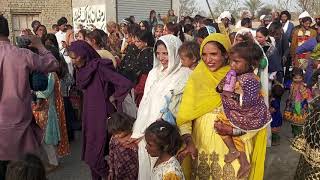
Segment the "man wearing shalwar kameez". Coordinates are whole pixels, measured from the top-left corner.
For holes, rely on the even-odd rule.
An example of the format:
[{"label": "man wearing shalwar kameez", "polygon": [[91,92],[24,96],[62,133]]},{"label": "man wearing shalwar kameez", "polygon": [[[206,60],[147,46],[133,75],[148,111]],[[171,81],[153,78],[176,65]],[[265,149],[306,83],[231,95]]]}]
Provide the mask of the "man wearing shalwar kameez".
[{"label": "man wearing shalwar kameez", "polygon": [[47,72],[57,70],[59,66],[58,63],[54,57],[42,44],[40,40],[35,37],[31,38],[32,46],[38,49],[40,56],[26,49],[20,49],[10,44],[9,35],[8,21],[0,14],[0,179],[4,179],[7,162],[13,160],[17,160],[19,157],[28,152],[33,153],[37,152],[40,142],[39,136],[41,132],[32,119],[31,102],[31,91],[29,81],[29,74],[33,71]]}]

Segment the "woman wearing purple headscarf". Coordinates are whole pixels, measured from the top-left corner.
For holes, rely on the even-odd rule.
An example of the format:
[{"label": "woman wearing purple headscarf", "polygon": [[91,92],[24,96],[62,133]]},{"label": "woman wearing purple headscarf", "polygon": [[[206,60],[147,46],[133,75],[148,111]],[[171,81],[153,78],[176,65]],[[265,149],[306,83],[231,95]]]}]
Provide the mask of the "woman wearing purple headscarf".
[{"label": "woman wearing purple headscarf", "polygon": [[[107,61],[101,58],[95,50],[85,41],[74,41],[69,48],[69,55],[72,60],[73,65],[76,67],[76,84],[83,92],[83,115],[82,113],[83,121],[83,147],[82,158],[90,167],[93,180],[100,180],[103,178],[107,177],[107,163],[104,159],[104,155],[105,143],[108,138],[106,131],[107,116],[116,111],[122,111],[122,103],[132,86],[131,82],[116,72],[113,65],[112,61]],[[109,101],[111,95],[115,100],[113,104]]]}]

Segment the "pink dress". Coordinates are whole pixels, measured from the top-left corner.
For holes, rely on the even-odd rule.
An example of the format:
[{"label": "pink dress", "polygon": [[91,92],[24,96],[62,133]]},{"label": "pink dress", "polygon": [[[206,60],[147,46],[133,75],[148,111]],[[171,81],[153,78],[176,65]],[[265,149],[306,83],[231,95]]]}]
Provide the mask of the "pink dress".
[{"label": "pink dress", "polygon": [[0,41],[0,160],[16,160],[22,155],[29,152],[33,153],[37,151],[40,143],[41,131],[32,119],[31,100],[31,91],[29,81],[29,75],[31,71],[35,70],[43,72],[55,71],[59,66],[53,55],[48,51],[44,49],[39,50],[40,56],[31,52],[29,50],[17,48],[6,41]]}]

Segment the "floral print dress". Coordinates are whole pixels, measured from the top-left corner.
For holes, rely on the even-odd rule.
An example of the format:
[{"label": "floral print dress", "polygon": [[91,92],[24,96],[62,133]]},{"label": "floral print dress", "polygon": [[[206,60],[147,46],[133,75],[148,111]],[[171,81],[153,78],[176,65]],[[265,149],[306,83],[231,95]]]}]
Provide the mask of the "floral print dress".
[{"label": "floral print dress", "polygon": [[179,162],[178,161],[175,157],[171,157],[168,161],[164,162],[153,168],[151,178],[151,180],[185,180],[185,178],[183,174],[182,169]]}]

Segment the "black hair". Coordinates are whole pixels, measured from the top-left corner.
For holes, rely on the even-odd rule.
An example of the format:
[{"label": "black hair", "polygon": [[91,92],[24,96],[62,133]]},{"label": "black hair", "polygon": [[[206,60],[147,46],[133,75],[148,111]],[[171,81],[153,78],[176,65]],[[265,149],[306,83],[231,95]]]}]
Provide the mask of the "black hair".
[{"label": "black hair", "polygon": [[101,46],[106,50],[111,51],[109,45],[108,46],[109,42],[108,41],[109,37],[108,39],[108,34],[103,31],[104,30],[98,29],[94,29],[99,32],[102,39],[102,43]]},{"label": "black hair", "polygon": [[202,16],[198,14],[196,16],[195,14],[194,21],[198,22],[200,19],[204,19],[205,17]]},{"label": "black hair", "polygon": [[86,38],[88,38],[92,40],[95,40],[96,44],[101,48],[104,47],[104,46],[101,34],[101,33],[96,29],[90,32],[86,35]]},{"label": "black hair", "polygon": [[155,14],[155,18],[156,16],[156,11],[155,10],[151,10],[149,14],[149,21],[152,22],[153,20],[152,18],[151,20],[151,15],[154,14]]},{"label": "black hair", "polygon": [[[142,23],[146,29],[146,30],[151,32],[151,28],[148,21],[142,21],[138,24],[140,25],[140,23]],[[141,28],[141,27],[140,26],[140,28]]]},{"label": "black hair", "polygon": [[135,24],[130,24],[128,28],[128,34],[132,36],[136,36],[139,32],[140,31],[140,27],[139,24],[133,23]]},{"label": "black hair", "polygon": [[8,37],[9,35],[9,30],[8,21],[1,13],[0,18],[0,38],[1,36],[4,37]]},{"label": "black hair", "polygon": [[282,85],[280,84],[274,84],[272,87],[271,93],[273,97],[277,98],[281,98],[285,91]]},{"label": "black hair", "polygon": [[201,37],[199,38],[205,39],[208,35],[209,37],[208,29],[207,31],[207,27],[202,27],[198,30],[197,35],[197,37]]},{"label": "black hair", "polygon": [[136,120],[132,117],[124,113],[120,112],[116,112],[116,113],[111,114],[107,121],[107,130],[109,134],[112,134],[122,132],[132,132],[133,125],[135,121]]},{"label": "black hair", "polygon": [[56,34],[49,33],[45,36],[44,41],[44,42],[49,41],[47,40],[51,41],[51,42],[54,46],[55,47],[59,49],[59,47],[57,39],[55,35]]},{"label": "black hair", "polygon": [[184,42],[180,47],[178,50],[178,54],[184,53],[184,55],[191,59],[195,59],[197,62],[201,59],[200,54],[200,45],[197,43],[192,41],[190,42]]},{"label": "black hair", "polygon": [[288,18],[288,20],[291,20],[291,14],[287,11],[282,11],[280,14],[280,19],[282,15],[286,15]]},{"label": "black hair", "polygon": [[303,78],[304,74],[304,73],[302,69],[300,68],[295,67],[293,68],[291,74],[292,72],[292,77],[296,76],[297,75],[302,76]]},{"label": "black hair", "polygon": [[87,38],[88,31],[85,29],[81,29],[78,33],[82,34],[85,40],[86,36]]},{"label": "black hair", "polygon": [[64,58],[60,54],[59,49],[53,46],[45,46],[47,50],[49,50],[52,54],[57,60],[58,61],[60,66],[58,71],[56,71],[57,74],[59,79],[63,79],[67,74],[69,70],[68,71],[68,66]]},{"label": "black hair", "polygon": [[304,23],[308,21],[312,23],[312,18],[310,17],[304,17],[303,19],[302,17],[302,21],[301,19],[302,23]]},{"label": "black hair", "polygon": [[272,22],[269,27],[269,31],[270,33],[274,32],[278,30],[281,30],[282,28],[282,24],[279,22]]},{"label": "black hair", "polygon": [[206,44],[210,44],[209,43],[213,44],[218,47],[218,48],[221,52],[223,57],[224,56],[228,55],[228,53],[224,46],[220,43],[216,41],[211,41]]},{"label": "black hair", "polygon": [[67,18],[66,17],[62,17],[57,21],[57,25],[60,26],[64,24],[67,24],[68,22]]},{"label": "black hair", "polygon": [[192,24],[194,20],[193,18],[189,16],[185,16],[184,18],[184,22],[187,18],[188,19],[191,21]]},{"label": "black hair", "polygon": [[46,174],[44,166],[40,158],[35,155],[31,154],[26,154],[22,159],[14,162],[12,162],[8,165],[6,175],[6,180],[46,180]]},{"label": "black hair", "polygon": [[187,33],[191,31],[192,33],[194,30],[194,26],[191,24],[187,24],[185,25],[184,26],[184,33]]},{"label": "black hair", "polygon": [[269,35],[269,30],[265,27],[262,27],[258,28],[256,32],[259,32],[266,37]]},{"label": "black hair", "polygon": [[156,54],[157,49],[159,45],[163,45],[167,48],[166,44],[161,40],[159,40],[155,43],[154,48],[154,53]]},{"label": "black hair", "polygon": [[167,29],[171,32],[174,34],[172,35],[179,37],[179,38],[183,43],[185,39],[185,38],[182,28],[183,27],[179,24],[177,23],[175,23],[170,22],[166,24]]},{"label": "black hair", "polygon": [[153,33],[147,30],[143,30],[139,32],[136,37],[140,40],[148,44],[146,45],[149,47],[153,47],[154,45],[154,39],[152,34]]},{"label": "black hair", "polygon": [[[47,34],[47,29],[45,25],[40,24],[39,26],[35,27],[35,33],[38,31],[40,27],[44,27],[45,31],[44,36]],[[44,39],[44,37],[40,37],[42,38],[42,42]]]},{"label": "black hair", "polygon": [[203,24],[207,26],[213,26],[213,24],[214,24],[212,19],[207,18],[203,20]]},{"label": "black hair", "polygon": [[135,19],[135,16],[129,16],[129,18],[127,20],[132,24],[136,23],[132,20]]},{"label": "black hair", "polygon": [[230,53],[230,55],[237,54],[242,58],[246,60],[248,63],[250,70],[248,70],[253,72],[254,68],[258,67],[260,61],[263,57],[263,52],[259,46],[255,43],[251,42],[240,42],[232,47]]},{"label": "black hair", "polygon": [[32,28],[36,28],[36,24],[41,25],[40,21],[36,20],[34,20],[33,22],[32,20],[31,26]]},{"label": "black hair", "polygon": [[181,147],[182,145],[182,139],[178,129],[177,126],[172,125],[169,123],[163,120],[158,120],[150,125],[146,130],[145,132],[145,136],[151,136],[155,137],[155,143],[157,144],[161,151],[167,153],[172,156],[175,156]]},{"label": "black hair", "polygon": [[250,18],[243,18],[241,21],[241,26],[244,26],[253,22],[252,21]]}]

